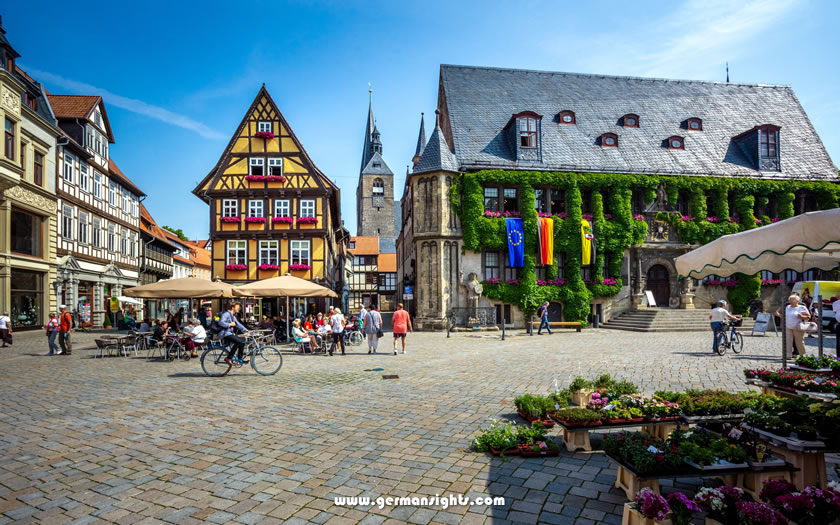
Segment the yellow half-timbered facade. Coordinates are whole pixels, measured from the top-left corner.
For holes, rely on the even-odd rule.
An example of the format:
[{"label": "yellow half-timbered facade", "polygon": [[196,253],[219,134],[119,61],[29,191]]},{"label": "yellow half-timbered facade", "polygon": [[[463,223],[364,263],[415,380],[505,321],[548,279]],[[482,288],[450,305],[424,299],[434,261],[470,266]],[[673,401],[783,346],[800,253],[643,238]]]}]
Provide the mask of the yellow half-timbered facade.
[{"label": "yellow half-timbered facade", "polygon": [[250,282],[288,273],[330,287],[341,293],[342,275],[338,243],[342,235],[339,189],[313,163],[268,92],[263,85],[215,167],[192,192],[210,205],[210,237],[212,245],[212,276],[234,284]]}]

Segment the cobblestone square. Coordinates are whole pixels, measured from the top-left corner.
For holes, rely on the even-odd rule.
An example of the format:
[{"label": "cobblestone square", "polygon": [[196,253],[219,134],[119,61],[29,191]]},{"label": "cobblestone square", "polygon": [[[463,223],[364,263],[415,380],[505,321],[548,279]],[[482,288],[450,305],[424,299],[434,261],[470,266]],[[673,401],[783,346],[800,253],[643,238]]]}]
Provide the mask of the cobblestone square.
[{"label": "cobblestone square", "polygon": [[[138,357],[93,359],[93,334],[76,334],[73,356],[46,357],[46,338],[40,333],[16,333],[15,345],[0,352],[3,403],[0,430],[0,523],[330,523],[620,523],[624,494],[613,487],[617,470],[602,453],[562,453],[558,458],[496,458],[468,450],[474,431],[494,418],[517,419],[512,401],[520,393],[548,393],[556,380],[562,388],[573,376],[609,373],[632,380],[647,394],[657,389],[714,388],[744,390],[742,368],[779,364],[780,340],[774,336],[747,338],[743,355],[712,356],[710,333],[634,333],[595,329],[530,337],[516,332],[500,342],[498,333],[410,334],[408,355],[367,355],[364,347],[351,347],[347,356],[285,354],[284,366],[275,377],[260,377],[246,366],[223,378],[205,378],[197,361],[167,363]],[[335,496],[431,496],[438,495],[505,496],[505,506],[343,507],[334,504]],[[662,481],[664,491],[675,485],[691,491],[701,480]],[[382,379],[382,374],[398,374],[399,379]],[[832,354],[834,338],[825,339]]]}]

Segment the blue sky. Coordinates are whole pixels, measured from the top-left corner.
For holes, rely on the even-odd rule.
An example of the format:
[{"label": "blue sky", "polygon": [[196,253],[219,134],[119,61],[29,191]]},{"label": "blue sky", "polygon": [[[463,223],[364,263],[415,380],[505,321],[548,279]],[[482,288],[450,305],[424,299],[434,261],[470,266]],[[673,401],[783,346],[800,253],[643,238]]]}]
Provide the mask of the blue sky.
[{"label": "blue sky", "polygon": [[104,95],[116,140],[111,152],[123,171],[148,194],[146,204],[159,223],[181,227],[192,239],[208,236],[208,207],[189,192],[213,167],[263,81],[314,161],[342,189],[342,212],[347,228],[355,232],[355,193],[368,100],[368,82],[373,86],[374,112],[384,145],[384,157],[396,175],[396,194],[401,196],[406,166],[413,155],[421,112],[426,112],[428,133],[433,128],[440,63],[723,81],[728,60],[732,82],[792,85],[834,159],[840,163],[840,102],[837,97],[840,72],[835,52],[840,46],[836,23],[840,16],[840,2],[809,0],[595,2],[579,3],[550,1],[298,2],[243,0],[239,2],[42,2],[35,17],[28,3],[6,3],[1,13],[8,38],[22,56],[18,63],[55,93]]}]

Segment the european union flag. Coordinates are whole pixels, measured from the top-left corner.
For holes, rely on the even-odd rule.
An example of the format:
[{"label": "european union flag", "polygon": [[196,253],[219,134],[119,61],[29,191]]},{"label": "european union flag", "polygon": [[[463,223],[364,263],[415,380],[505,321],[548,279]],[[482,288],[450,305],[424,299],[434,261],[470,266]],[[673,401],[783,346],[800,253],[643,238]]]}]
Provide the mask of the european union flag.
[{"label": "european union flag", "polygon": [[509,267],[524,267],[524,235],[523,220],[519,218],[507,218],[506,223],[509,257]]}]

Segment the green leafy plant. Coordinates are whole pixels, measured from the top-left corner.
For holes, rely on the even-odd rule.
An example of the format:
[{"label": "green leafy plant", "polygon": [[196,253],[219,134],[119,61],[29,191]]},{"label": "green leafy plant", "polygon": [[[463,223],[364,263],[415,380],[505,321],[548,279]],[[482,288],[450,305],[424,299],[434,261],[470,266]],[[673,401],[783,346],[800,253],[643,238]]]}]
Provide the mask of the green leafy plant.
[{"label": "green leafy plant", "polygon": [[557,419],[563,421],[567,421],[571,423],[588,423],[600,421],[603,415],[598,411],[591,410],[584,408],[565,408],[557,411],[552,415]]},{"label": "green leafy plant", "polygon": [[517,447],[519,443],[519,428],[512,423],[502,424],[494,420],[489,427],[483,430],[473,441],[473,450],[480,452],[485,452],[491,449],[505,451]]},{"label": "green leafy plant", "polygon": [[592,382],[588,381],[582,377],[578,376],[573,379],[568,388],[569,391],[574,392],[592,389]]}]

